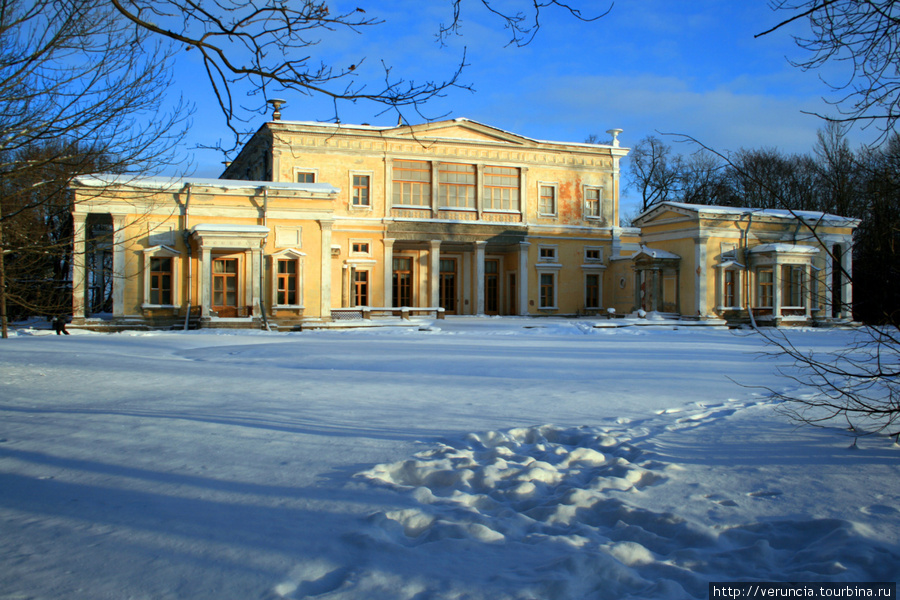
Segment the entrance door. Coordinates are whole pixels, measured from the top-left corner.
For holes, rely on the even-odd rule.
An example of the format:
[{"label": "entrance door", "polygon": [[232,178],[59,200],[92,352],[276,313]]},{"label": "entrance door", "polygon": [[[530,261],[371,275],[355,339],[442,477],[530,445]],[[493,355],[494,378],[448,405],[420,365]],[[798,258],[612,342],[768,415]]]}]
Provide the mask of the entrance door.
[{"label": "entrance door", "polygon": [[404,257],[394,257],[393,261],[393,307],[412,306],[412,258]]},{"label": "entrance door", "polygon": [[212,308],[220,317],[232,318],[238,316],[238,258],[215,258],[213,262],[213,281]]},{"label": "entrance door", "polygon": [[485,280],[484,284],[485,296],[485,310],[486,314],[493,315],[499,314],[499,259],[485,259]]},{"label": "entrance door", "polygon": [[456,314],[457,296],[457,262],[456,258],[440,258],[439,305],[439,306],[445,309],[445,314]]}]

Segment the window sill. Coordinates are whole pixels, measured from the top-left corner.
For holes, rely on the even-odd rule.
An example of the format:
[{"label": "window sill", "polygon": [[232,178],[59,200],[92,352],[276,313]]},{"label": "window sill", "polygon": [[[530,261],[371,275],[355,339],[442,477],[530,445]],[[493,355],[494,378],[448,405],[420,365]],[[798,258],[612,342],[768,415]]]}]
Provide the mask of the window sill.
[{"label": "window sill", "polygon": [[477,209],[469,207],[453,207],[443,206],[438,208],[439,211],[463,212],[477,212]]},{"label": "window sill", "polygon": [[157,304],[143,303],[141,306],[142,309],[176,309],[180,307],[172,304]]},{"label": "window sill", "polygon": [[274,305],[270,308],[273,310],[297,310],[304,309],[304,305]]}]

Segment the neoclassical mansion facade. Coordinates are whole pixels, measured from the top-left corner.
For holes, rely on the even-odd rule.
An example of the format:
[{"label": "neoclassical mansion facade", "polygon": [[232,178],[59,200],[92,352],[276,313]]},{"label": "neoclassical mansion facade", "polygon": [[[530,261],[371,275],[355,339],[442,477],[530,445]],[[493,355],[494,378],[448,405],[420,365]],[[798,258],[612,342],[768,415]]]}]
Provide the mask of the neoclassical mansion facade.
[{"label": "neoclassical mansion facade", "polygon": [[[81,177],[73,183],[76,234],[73,276],[73,324],[88,326],[302,327],[399,315],[624,315],[641,310],[696,320],[743,322],[751,316],[770,324],[823,322],[849,318],[851,247],[855,221],[832,215],[664,204],[641,215],[632,227],[620,226],[620,162],[628,153],[618,142],[619,130],[610,130],[611,143],[604,145],[535,140],[467,119],[387,127],[273,120],[258,130],[219,179],[127,178],[120,176]],[[112,302],[101,302],[104,289],[111,289]]]}]

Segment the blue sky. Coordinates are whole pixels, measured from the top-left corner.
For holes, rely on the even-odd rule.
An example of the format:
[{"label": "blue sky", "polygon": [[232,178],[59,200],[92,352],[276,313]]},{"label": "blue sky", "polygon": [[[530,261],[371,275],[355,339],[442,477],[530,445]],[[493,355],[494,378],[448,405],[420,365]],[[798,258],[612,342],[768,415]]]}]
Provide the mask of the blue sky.
[{"label": "blue sky", "polygon": [[[450,20],[450,0],[339,1],[332,3],[332,11],[363,6],[367,15],[385,19],[384,24],[361,33],[335,31],[315,48],[317,58],[345,67],[365,60],[357,71],[359,81],[383,79],[382,59],[399,75],[419,81],[449,76],[466,49],[468,65],[461,78],[476,91],[454,90],[424,107],[426,117],[466,117],[537,139],[582,142],[591,132],[606,138],[605,130],[622,127],[621,144],[629,147],[648,134],[685,133],[718,150],[731,152],[740,148],[776,147],[788,152],[810,152],[823,121],[801,111],[835,112],[822,98],[830,93],[820,77],[840,78],[840,70],[804,73],[786,60],[805,57],[789,34],[804,32],[799,26],[754,40],[754,35],[777,23],[784,15],[772,11],[765,0],[617,0],[608,16],[590,23],[577,21],[560,9],[544,10],[541,29],[534,41],[524,48],[507,47],[508,33],[476,0],[464,1],[462,35],[441,48],[433,38],[439,24]],[[211,93],[186,53],[177,68],[178,90],[198,107],[189,144],[210,144],[228,135],[211,103]],[[285,93],[284,120],[328,120],[334,116],[334,105],[326,99]],[[395,124],[398,116],[376,104],[339,104],[340,119],[346,123]],[[223,156],[209,151],[193,151],[195,175],[216,176],[221,172]],[[572,0],[586,12],[606,10],[608,3]],[[854,145],[873,139],[876,135],[857,130],[850,135]],[[495,5],[529,7],[531,0],[494,0]],[[254,130],[266,120],[261,114],[248,124]],[[691,148],[668,138],[679,152],[691,152]],[[410,123],[423,120],[413,113],[405,114]]]}]

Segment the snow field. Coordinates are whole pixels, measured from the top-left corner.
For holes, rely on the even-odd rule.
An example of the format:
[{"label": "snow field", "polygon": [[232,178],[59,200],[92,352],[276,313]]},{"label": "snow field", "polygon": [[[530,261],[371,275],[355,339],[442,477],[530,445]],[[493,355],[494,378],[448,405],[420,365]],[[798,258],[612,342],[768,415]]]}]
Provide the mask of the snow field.
[{"label": "snow field", "polygon": [[[722,330],[657,328],[594,329],[587,320],[452,318],[419,328],[270,334],[258,332],[208,332],[99,335],[77,332],[65,339],[26,329],[0,348],[0,599],[112,599],[533,600],[706,598],[708,581],[897,581],[900,577],[900,450],[885,438],[861,438],[855,450],[842,431],[796,428],[777,414],[763,387],[806,394],[775,374],[783,362],[758,359],[762,346],[754,337]],[[795,343],[821,351],[845,347],[853,332],[792,331]]]}]

